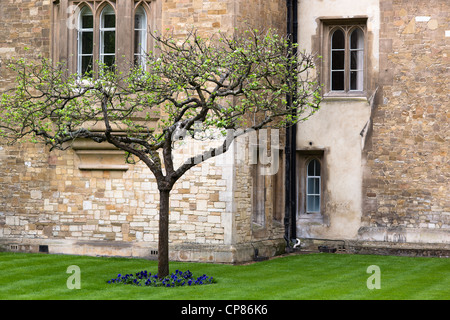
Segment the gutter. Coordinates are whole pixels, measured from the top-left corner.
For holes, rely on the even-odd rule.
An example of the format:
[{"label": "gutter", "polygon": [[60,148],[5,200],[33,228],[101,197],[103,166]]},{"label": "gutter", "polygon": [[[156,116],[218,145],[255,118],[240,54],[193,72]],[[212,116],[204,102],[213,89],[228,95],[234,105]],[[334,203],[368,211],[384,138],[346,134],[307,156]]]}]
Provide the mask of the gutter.
[{"label": "gutter", "polygon": [[[285,215],[284,220],[285,234],[284,238],[286,242],[286,251],[291,252],[291,239],[296,239],[296,214],[297,208],[296,167],[296,142],[297,126],[294,124],[286,129],[285,161]],[[292,43],[296,43],[298,38],[298,34],[297,30],[298,24],[297,18],[298,16],[297,9],[298,11],[297,0],[286,0],[287,12],[287,35]],[[288,103],[292,103],[293,97],[288,95],[287,99]]]}]

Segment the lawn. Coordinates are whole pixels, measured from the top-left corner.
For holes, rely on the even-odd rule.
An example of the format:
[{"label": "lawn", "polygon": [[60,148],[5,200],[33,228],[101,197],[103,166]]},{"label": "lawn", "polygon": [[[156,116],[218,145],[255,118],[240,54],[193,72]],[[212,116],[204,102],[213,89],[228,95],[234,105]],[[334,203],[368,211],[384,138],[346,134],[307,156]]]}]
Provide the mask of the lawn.
[{"label": "lawn", "polygon": [[[119,274],[135,273],[145,269],[155,274],[158,262],[141,259],[115,258],[40,254],[10,253],[0,253],[0,300],[42,300],[46,299],[59,300],[122,300],[126,299],[141,300],[267,300],[373,300],[377,299],[388,300],[419,299],[442,300],[450,300],[450,260],[446,258],[434,258],[336,254],[314,254],[292,255],[245,265],[235,265],[171,262],[171,273],[177,269],[184,271],[189,270],[195,275],[204,275],[213,276],[217,283],[199,286],[167,288],[110,284],[106,282]],[[72,273],[67,273],[67,268],[72,265],[79,266],[81,289],[68,289],[67,282]],[[367,282],[372,273],[367,273],[367,268],[372,265],[378,266],[380,271],[380,289],[368,289]]]}]

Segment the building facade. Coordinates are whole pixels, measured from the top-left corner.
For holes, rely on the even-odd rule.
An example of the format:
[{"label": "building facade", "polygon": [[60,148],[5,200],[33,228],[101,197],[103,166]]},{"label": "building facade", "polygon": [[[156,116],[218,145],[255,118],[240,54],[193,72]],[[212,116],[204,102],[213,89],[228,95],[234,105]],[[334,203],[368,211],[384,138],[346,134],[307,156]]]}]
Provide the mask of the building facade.
[{"label": "building facade", "polygon": [[[290,31],[301,49],[316,55],[316,75],[322,86],[323,101],[320,111],[295,128],[293,142],[280,152],[281,166],[277,174],[263,177],[255,174],[257,168],[249,162],[248,139],[237,141],[227,153],[192,168],[176,185],[171,194],[170,230],[170,259],[186,261],[239,262],[254,259],[256,250],[260,256],[271,256],[282,253],[291,243],[284,239],[299,238],[303,249],[316,248],[318,243],[336,244],[350,252],[433,252],[444,256],[450,251],[448,134],[450,38],[450,7],[447,1],[365,0],[357,2],[346,0],[253,0],[184,0],[97,0],[83,1],[61,0],[5,0],[0,3],[0,92],[12,86],[12,76],[1,62],[13,57],[42,55],[67,64],[72,73],[94,67],[89,61],[101,60],[106,63],[113,57],[118,64],[139,58],[144,46],[147,51],[152,47],[150,32],[169,29],[177,36],[184,36],[193,26],[203,35],[218,31],[232,33],[245,28],[274,28],[284,34]],[[127,165],[123,161],[123,154],[107,145],[98,146],[85,141],[75,141],[70,150],[49,152],[44,145],[25,143],[9,147],[0,142],[0,246],[3,250],[157,258],[159,192],[154,177],[144,164]],[[184,152],[181,147],[177,155],[182,159]]]},{"label": "building facade", "polygon": [[[323,56],[318,63],[324,98],[320,112],[298,127],[297,144],[300,192],[298,206],[297,227],[298,237],[313,238],[355,239],[359,241],[354,250],[376,246],[393,252],[407,248],[435,247],[448,249],[449,239],[449,127],[448,123],[449,101],[449,48],[450,7],[447,1],[368,1],[355,2],[349,1],[323,1],[299,1],[299,43],[302,48]],[[320,194],[320,206],[309,208],[308,199],[310,191],[307,182],[315,179],[319,185],[311,194]],[[311,159],[321,164],[320,179],[310,177]]]}]

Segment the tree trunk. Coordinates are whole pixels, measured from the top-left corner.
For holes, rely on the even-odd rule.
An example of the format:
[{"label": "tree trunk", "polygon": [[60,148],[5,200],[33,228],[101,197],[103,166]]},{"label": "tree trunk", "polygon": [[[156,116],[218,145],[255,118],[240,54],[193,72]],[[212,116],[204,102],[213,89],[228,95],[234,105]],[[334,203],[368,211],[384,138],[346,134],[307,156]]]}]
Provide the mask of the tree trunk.
[{"label": "tree trunk", "polygon": [[158,255],[158,276],[160,279],[166,277],[169,273],[169,208],[170,190],[160,190],[160,202],[159,225],[159,232]]}]

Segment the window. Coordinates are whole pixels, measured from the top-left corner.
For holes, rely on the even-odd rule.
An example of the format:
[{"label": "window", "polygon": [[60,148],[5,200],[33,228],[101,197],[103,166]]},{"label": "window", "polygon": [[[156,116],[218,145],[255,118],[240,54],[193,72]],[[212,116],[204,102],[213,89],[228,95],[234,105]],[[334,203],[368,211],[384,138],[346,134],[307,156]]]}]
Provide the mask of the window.
[{"label": "window", "polygon": [[325,84],[325,93],[328,95],[359,95],[366,91],[365,84],[365,74],[366,70],[365,61],[365,28],[366,18],[361,18],[357,19],[343,19],[323,20],[324,27],[322,36],[323,42],[322,48],[323,62],[322,82]]},{"label": "window", "polygon": [[332,35],[331,42],[331,91],[340,91],[344,90],[345,68],[345,39],[343,31],[337,28]]},{"label": "window", "polygon": [[120,69],[127,68],[131,65],[144,65],[145,61],[144,57],[151,47],[148,29],[150,27],[156,29],[155,21],[157,16],[155,1],[151,0],[118,1],[112,0],[105,1],[101,0],[88,0],[82,1],[68,0],[64,2],[58,1],[53,1],[53,19],[56,21],[52,36],[55,44],[52,54],[52,60],[61,62],[66,61],[71,73],[76,73],[80,76],[96,74],[99,70],[99,62],[108,67],[116,66]]},{"label": "window", "polygon": [[299,219],[305,219],[309,221],[321,222],[326,214],[325,209],[327,171],[326,158],[326,149],[304,149],[302,150],[297,150],[297,192],[298,196],[297,201],[297,211]]},{"label": "window", "polygon": [[144,68],[145,59],[145,55],[147,51],[147,16],[145,11],[142,6],[139,6],[135,12],[134,27],[134,65],[140,65]]},{"label": "window", "polygon": [[115,53],[116,47],[115,43],[116,29],[116,18],[114,9],[108,4],[102,11],[100,18],[100,62],[104,64],[108,67],[112,67],[115,62]]},{"label": "window", "polygon": [[350,90],[363,91],[363,82],[364,60],[364,34],[360,28],[356,28],[351,32],[350,37],[350,84]]},{"label": "window", "polygon": [[317,159],[313,159],[308,163],[307,168],[306,194],[306,213],[320,213],[321,191],[321,167],[320,163]]},{"label": "window", "polygon": [[362,30],[358,27],[347,29],[339,27],[331,32],[331,50],[330,54],[331,64],[330,79],[331,87],[331,91],[341,91],[345,92],[354,91],[363,91],[364,57],[364,35]]},{"label": "window", "polygon": [[78,34],[78,43],[77,66],[77,73],[80,75],[84,75],[92,70],[93,56],[93,15],[91,10],[86,6],[80,11],[79,17]]}]

